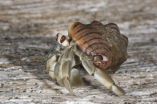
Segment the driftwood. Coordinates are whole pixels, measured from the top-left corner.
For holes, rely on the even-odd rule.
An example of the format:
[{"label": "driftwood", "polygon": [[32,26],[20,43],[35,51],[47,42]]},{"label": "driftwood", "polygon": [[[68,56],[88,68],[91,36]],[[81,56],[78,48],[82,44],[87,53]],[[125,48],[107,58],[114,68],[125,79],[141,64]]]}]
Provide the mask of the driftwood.
[{"label": "driftwood", "polygon": [[[53,104],[57,103],[77,104],[111,103],[118,104],[120,103],[125,104],[131,103],[132,104],[138,103],[151,104],[156,104],[157,100],[157,28],[157,18],[156,20],[157,12],[157,4],[156,0],[149,0],[145,1],[141,0],[111,0],[113,1],[105,0],[64,0],[0,0],[0,104]],[[45,70],[45,65],[47,54],[55,49],[56,43],[54,39],[55,34],[58,32],[65,34],[67,33],[67,28],[68,24],[74,21],[79,21],[87,23],[95,19],[104,23],[115,22],[120,27],[121,33],[125,34],[129,39],[129,44],[128,51],[129,57],[127,61],[123,64],[118,72],[112,75],[118,85],[120,85],[126,92],[126,96],[118,97],[111,92],[110,92],[95,80],[87,75],[86,77],[92,82],[88,85],[73,89],[76,95],[76,96],[69,95],[65,88],[59,86],[53,81],[49,77]]]}]

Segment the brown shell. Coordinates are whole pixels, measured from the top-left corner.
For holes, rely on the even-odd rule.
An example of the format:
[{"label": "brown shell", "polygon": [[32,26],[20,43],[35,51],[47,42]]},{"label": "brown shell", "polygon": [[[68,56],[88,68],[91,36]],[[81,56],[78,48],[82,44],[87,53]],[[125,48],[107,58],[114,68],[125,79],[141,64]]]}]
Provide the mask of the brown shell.
[{"label": "brown shell", "polygon": [[103,70],[109,69],[116,70],[127,58],[127,54],[128,38],[120,33],[119,29],[117,25],[113,23],[111,23],[104,25],[101,23],[97,21],[94,21],[90,24],[83,24],[79,22],[76,22],[71,25],[69,29],[69,33],[71,38],[76,42],[81,50],[88,55],[93,56],[99,55],[106,56],[108,59],[108,61],[106,62],[101,61],[101,63],[94,63],[96,66]]}]

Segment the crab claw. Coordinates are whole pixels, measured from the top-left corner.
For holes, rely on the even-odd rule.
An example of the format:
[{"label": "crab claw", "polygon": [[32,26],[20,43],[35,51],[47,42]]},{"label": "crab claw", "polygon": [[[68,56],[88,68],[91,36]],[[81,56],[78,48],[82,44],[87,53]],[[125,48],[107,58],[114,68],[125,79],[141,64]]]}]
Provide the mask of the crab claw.
[{"label": "crab claw", "polygon": [[55,55],[51,57],[47,62],[46,66],[46,70],[47,70],[50,77],[54,80],[57,79],[55,77],[54,70],[57,63],[57,55]]},{"label": "crab claw", "polygon": [[55,80],[57,80],[57,83],[60,84],[60,85],[65,87],[70,93],[70,94],[74,95],[72,88],[72,86],[79,86],[83,84],[83,81],[80,75],[80,73],[78,69],[74,68],[74,67],[77,62],[75,62],[73,49],[70,47],[66,48],[62,53],[58,53],[58,54],[52,56],[47,62],[46,68],[48,72],[50,77]]}]

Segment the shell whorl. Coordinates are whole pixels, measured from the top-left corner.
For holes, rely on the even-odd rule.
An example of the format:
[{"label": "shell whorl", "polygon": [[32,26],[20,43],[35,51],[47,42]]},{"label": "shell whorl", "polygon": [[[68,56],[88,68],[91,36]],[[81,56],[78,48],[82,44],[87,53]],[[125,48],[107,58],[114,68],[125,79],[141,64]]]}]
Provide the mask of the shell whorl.
[{"label": "shell whorl", "polygon": [[99,54],[107,54],[107,53],[109,50],[109,48],[107,48],[107,42],[105,42],[103,37],[102,36],[101,32],[100,32],[97,30],[91,25],[85,25],[79,22],[77,22],[73,24],[70,29],[71,30],[70,33],[72,38],[78,45],[82,51],[89,55],[93,55],[92,56]]},{"label": "shell whorl", "polygon": [[90,23],[92,24],[83,24],[79,22],[76,22],[72,24],[69,28],[69,34],[72,39],[73,40],[77,43],[78,47],[86,54],[94,57],[94,56],[98,55],[103,57],[107,58],[107,61],[102,60],[101,63],[93,63],[101,69],[107,69],[112,68],[112,69],[116,68],[122,64],[127,58],[127,50],[128,40],[125,36],[121,34],[117,25],[113,23],[111,23],[104,25],[101,23],[97,21],[94,21]]}]

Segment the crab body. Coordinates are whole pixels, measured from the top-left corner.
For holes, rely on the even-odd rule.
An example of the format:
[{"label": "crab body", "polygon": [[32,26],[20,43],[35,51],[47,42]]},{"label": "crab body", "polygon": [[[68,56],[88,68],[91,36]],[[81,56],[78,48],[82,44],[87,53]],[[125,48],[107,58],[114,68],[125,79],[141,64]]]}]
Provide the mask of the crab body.
[{"label": "crab body", "polygon": [[97,80],[109,89],[118,95],[123,95],[124,91],[119,87],[115,84],[111,77],[108,75],[106,71],[111,70],[109,71],[115,72],[119,67],[127,58],[127,51],[128,39],[124,35],[120,34],[119,28],[116,24],[112,23],[105,25],[97,21],[93,21],[92,23],[88,24],[83,24],[79,22],[76,22],[72,24],[69,28],[69,32],[68,37],[61,35],[57,34],[57,39],[60,44],[64,46],[65,47],[61,50],[57,50],[59,51],[51,57],[47,62],[47,70],[49,71],[49,75],[54,79],[61,85],[65,86],[72,94],[73,92],[71,86],[78,84],[81,84],[83,80],[82,79],[79,71],[76,66],[80,63],[89,74],[94,76]]}]

